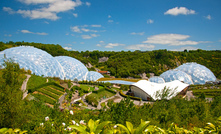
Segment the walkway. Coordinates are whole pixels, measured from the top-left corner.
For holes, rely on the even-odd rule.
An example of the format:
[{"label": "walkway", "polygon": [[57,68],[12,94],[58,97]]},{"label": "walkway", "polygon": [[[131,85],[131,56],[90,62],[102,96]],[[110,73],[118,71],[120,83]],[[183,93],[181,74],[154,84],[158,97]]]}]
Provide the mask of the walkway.
[{"label": "walkway", "polygon": [[22,87],[21,85],[21,90],[23,93],[23,98],[21,99],[23,99],[28,95],[28,91],[26,91],[27,85],[27,83],[29,79],[31,76],[32,75],[24,74],[28,77],[23,81]]}]

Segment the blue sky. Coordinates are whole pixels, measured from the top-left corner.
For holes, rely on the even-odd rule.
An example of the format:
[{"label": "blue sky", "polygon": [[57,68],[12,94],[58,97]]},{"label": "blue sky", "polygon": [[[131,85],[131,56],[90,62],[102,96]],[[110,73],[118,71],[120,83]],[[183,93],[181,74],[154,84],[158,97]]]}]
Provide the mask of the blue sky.
[{"label": "blue sky", "polygon": [[58,44],[68,50],[86,51],[87,50],[91,51],[95,50],[106,51],[126,51],[143,50],[141,51],[151,50],[166,49],[176,51],[183,51],[184,49],[193,50],[197,49],[212,50],[221,50],[221,0],[85,0],[2,0],[0,4],[0,13],[1,17],[0,24],[0,38],[2,42],[13,41],[20,41],[41,43],[48,44]]}]

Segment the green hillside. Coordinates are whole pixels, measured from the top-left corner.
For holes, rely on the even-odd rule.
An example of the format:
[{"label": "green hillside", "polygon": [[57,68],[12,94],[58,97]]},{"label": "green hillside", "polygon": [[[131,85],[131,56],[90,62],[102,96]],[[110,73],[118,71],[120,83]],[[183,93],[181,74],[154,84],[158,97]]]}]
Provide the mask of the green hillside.
[{"label": "green hillside", "polygon": [[[0,49],[1,51],[8,48],[22,45],[27,46],[33,46],[48,52],[53,56],[57,56],[64,55],[73,57],[79,60],[85,64],[91,63],[94,67],[89,70],[94,70],[95,67],[101,70],[110,71],[112,76],[125,78],[130,76],[131,77],[139,78],[140,76],[138,74],[146,73],[148,78],[150,73],[154,73],[155,75],[159,75],[169,69],[173,69],[182,64],[188,62],[197,62],[197,63],[205,66],[211,70],[217,78],[221,79],[221,50],[208,50],[210,51],[200,49],[196,50],[191,50],[189,51],[185,50],[182,52],[162,50],[146,51],[137,51],[139,50],[133,52],[129,51],[113,52],[115,51],[87,51],[83,52],[73,51],[68,51],[64,49],[59,45],[49,44],[36,43],[20,42],[14,42],[10,41],[5,43],[0,41]],[[108,57],[109,59],[105,62],[99,62],[99,58],[103,57]]]}]

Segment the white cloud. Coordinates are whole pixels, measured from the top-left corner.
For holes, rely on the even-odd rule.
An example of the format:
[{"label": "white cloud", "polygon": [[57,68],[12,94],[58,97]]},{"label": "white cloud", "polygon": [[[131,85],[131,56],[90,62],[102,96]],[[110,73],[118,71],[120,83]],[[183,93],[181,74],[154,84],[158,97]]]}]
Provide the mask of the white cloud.
[{"label": "white cloud", "polygon": [[190,9],[188,9],[185,7],[176,7],[171,9],[170,9],[163,14],[168,15],[172,15],[176,16],[181,14],[182,15],[196,14],[194,10]]},{"label": "white cloud", "polygon": [[221,42],[221,40],[218,41]]},{"label": "white cloud", "polygon": [[126,49],[129,49],[132,50],[130,49],[135,50],[142,50],[153,49],[156,47],[153,45],[142,44],[138,44],[136,45],[131,45],[126,47]]},{"label": "white cloud", "polygon": [[155,22],[153,21],[155,20],[149,19],[147,20],[147,24],[151,24]]},{"label": "white cloud", "polygon": [[49,22],[45,21],[44,22],[44,23],[49,24]]},{"label": "white cloud", "polygon": [[135,33],[137,32],[133,32],[129,34],[134,35],[144,35],[145,32]]},{"label": "white cloud", "polygon": [[14,10],[9,7],[3,7],[3,11],[8,12],[10,14],[14,14],[16,12]]},{"label": "white cloud", "polygon": [[83,28],[81,30],[85,32],[89,32],[91,30]]},{"label": "white cloud", "polygon": [[[86,28],[84,27],[90,27],[87,25],[83,25],[81,26],[72,26],[70,27],[71,31],[79,33],[86,32],[94,32],[95,33],[99,31],[95,30],[94,30]],[[97,28],[102,26],[100,25],[91,25],[91,27],[96,27]]]},{"label": "white cloud", "polygon": [[72,50],[72,48],[70,47],[64,47],[64,49],[68,50]]},{"label": "white cloud", "polygon": [[91,27],[101,27],[101,25],[91,25]]},{"label": "white cloud", "polygon": [[157,34],[159,35],[155,35],[148,37],[146,41],[143,41],[143,43],[158,44],[173,46],[188,45],[196,45],[200,43],[209,43],[207,42],[200,42],[202,41],[198,42],[194,41],[186,40],[187,39],[191,36],[188,35],[174,34]]},{"label": "white cloud", "polygon": [[13,36],[10,34],[5,34],[4,36],[9,37]]},{"label": "white cloud", "polygon": [[28,17],[32,19],[43,19],[56,20],[60,18],[56,15],[61,12],[65,12],[71,10],[75,10],[75,8],[83,4],[82,3],[80,0],[73,1],[71,0],[18,0],[21,2],[30,5],[28,4],[32,4],[39,5],[39,6],[37,9],[33,10],[25,10],[19,9],[18,11],[14,11],[9,7],[3,7],[3,10],[11,14],[16,13],[20,14],[24,17]]},{"label": "white cloud", "polygon": [[101,44],[97,44],[96,46],[101,47]]},{"label": "white cloud", "polygon": [[112,20],[108,20],[109,23],[115,22]]},{"label": "white cloud", "polygon": [[79,33],[82,33],[79,27],[77,26],[72,26],[74,27],[70,27],[71,31]]},{"label": "white cloud", "polygon": [[93,38],[89,35],[81,35],[82,39],[90,39]]},{"label": "white cloud", "polygon": [[48,35],[48,33],[43,33],[45,32],[40,33],[38,32],[34,34],[43,35]]},{"label": "white cloud", "polygon": [[88,7],[92,4],[90,2],[87,2],[85,3]]},{"label": "white cloud", "polygon": [[92,37],[98,37],[100,35],[95,34],[91,34]]},{"label": "white cloud", "polygon": [[108,18],[111,18],[111,15],[108,15]]},{"label": "white cloud", "polygon": [[55,20],[59,19],[59,18],[56,13],[46,11],[34,10],[18,10],[17,13],[20,14],[24,17],[28,17],[32,19],[46,19]]},{"label": "white cloud", "polygon": [[30,32],[29,30],[21,30],[22,33],[32,33],[34,32]]},{"label": "white cloud", "polygon": [[89,35],[81,35],[82,39],[89,39],[100,36],[96,34],[91,34]]},{"label": "white cloud", "polygon": [[114,43],[110,43],[106,45],[105,48],[111,48],[119,46],[124,46],[125,44]]},{"label": "white cloud", "polygon": [[21,32],[27,34],[25,33],[30,34],[45,35],[48,35],[48,33],[42,32],[41,33],[39,32],[34,33],[36,32],[32,32],[28,30],[21,30]]},{"label": "white cloud", "polygon": [[73,16],[77,18],[78,16],[78,14],[77,13],[73,13]]},{"label": "white cloud", "polygon": [[212,19],[211,15],[209,15],[205,17],[206,19],[211,20]]},{"label": "white cloud", "polygon": [[197,50],[199,48],[193,47],[188,46],[186,47],[182,47],[178,49],[173,49],[170,51],[184,51],[185,49],[188,50]]}]

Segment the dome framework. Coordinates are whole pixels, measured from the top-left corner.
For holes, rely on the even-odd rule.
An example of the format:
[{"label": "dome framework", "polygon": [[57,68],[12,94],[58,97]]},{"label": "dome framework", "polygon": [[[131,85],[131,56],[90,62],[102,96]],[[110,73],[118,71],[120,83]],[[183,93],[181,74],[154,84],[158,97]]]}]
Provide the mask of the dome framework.
[{"label": "dome framework", "polygon": [[[11,59],[15,62],[19,64],[21,68],[23,68],[27,70],[31,70],[34,74],[41,76],[52,77],[58,77],[62,79],[68,79],[73,80],[77,78],[79,80],[91,80],[95,81],[98,79],[103,77],[100,73],[96,72],[94,72],[90,73],[83,63],[74,58],[66,56],[62,56],[54,57],[42,50],[31,46],[18,46],[20,47],[16,47],[10,48],[0,52],[0,64],[3,64],[5,59]],[[96,76],[91,76],[94,75]]]}]

